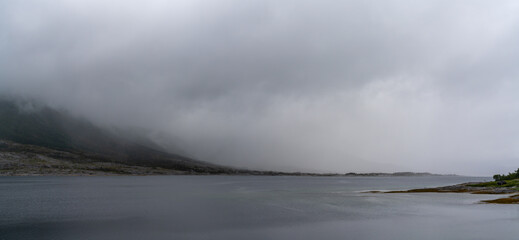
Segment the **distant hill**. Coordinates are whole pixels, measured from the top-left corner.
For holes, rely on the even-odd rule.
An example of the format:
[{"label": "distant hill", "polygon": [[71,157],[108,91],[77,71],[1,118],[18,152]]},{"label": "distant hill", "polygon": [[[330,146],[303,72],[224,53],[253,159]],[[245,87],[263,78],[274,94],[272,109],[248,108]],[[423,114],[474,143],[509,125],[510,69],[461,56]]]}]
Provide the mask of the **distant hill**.
[{"label": "distant hill", "polygon": [[49,149],[81,155],[91,160],[120,163],[137,166],[158,167],[196,173],[222,173],[233,172],[233,169],[200,161],[181,155],[164,151],[158,146],[145,138],[129,139],[94,125],[86,120],[74,117],[69,114],[46,107],[33,107],[25,108],[13,101],[5,100],[0,100],[0,139],[6,140],[21,144],[37,146]]},{"label": "distant hill", "polygon": [[437,174],[404,172],[392,173],[314,173],[267,171],[262,171],[230,168],[196,160],[192,158],[163,149],[145,137],[139,135],[138,131],[130,131],[132,134],[120,134],[121,130],[117,131],[111,131],[95,125],[86,120],[72,116],[64,111],[60,111],[44,106],[36,106],[27,101],[21,103],[0,98],[0,175],[93,175],[128,174],[139,175],[162,174],[228,174],[251,175],[334,176],[435,176]]}]

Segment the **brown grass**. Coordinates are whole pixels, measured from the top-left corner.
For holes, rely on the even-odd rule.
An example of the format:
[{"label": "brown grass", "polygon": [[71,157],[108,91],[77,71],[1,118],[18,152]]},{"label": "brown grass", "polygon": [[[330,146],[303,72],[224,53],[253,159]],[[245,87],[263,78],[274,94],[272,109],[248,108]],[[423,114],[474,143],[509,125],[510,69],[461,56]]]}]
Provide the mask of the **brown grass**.
[{"label": "brown grass", "polygon": [[414,189],[403,191],[390,191],[385,193],[463,193],[470,192],[470,191],[462,189],[458,190],[443,190],[435,188],[426,188],[422,189]]},{"label": "brown grass", "polygon": [[509,197],[503,198],[501,198],[493,200],[483,200],[482,202],[486,203],[503,204],[518,204],[519,202],[519,195],[514,195]]}]

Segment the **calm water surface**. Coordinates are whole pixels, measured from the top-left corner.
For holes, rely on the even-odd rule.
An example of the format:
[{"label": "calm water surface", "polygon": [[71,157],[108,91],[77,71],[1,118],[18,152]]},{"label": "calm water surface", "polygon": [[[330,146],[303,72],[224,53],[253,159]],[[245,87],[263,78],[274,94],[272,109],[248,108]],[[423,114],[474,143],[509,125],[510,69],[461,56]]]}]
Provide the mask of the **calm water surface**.
[{"label": "calm water surface", "polygon": [[361,193],[366,190],[390,190],[437,186],[473,181],[490,180],[486,178],[446,177],[268,177],[242,176],[153,176],[149,177],[0,177],[0,239],[321,239],[516,239],[519,234],[519,205],[505,205],[477,204],[481,199],[493,199],[497,196],[447,193],[397,194],[379,194]]}]

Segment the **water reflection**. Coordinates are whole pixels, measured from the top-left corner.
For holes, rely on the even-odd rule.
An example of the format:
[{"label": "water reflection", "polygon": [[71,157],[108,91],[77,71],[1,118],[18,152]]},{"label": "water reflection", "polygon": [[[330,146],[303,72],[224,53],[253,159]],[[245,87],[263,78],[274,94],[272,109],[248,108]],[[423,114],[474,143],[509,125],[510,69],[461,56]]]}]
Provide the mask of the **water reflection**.
[{"label": "water reflection", "polygon": [[0,178],[0,239],[238,239],[418,239],[479,239],[483,236],[513,237],[519,234],[519,228],[515,227],[519,213],[516,205],[496,205],[476,204],[479,200],[492,198],[496,196],[447,193],[443,194],[428,193],[420,194],[376,194],[362,193],[363,190],[412,188],[445,185],[483,179],[456,177],[422,177],[352,178],[207,176],[172,176],[166,177],[12,177]]}]

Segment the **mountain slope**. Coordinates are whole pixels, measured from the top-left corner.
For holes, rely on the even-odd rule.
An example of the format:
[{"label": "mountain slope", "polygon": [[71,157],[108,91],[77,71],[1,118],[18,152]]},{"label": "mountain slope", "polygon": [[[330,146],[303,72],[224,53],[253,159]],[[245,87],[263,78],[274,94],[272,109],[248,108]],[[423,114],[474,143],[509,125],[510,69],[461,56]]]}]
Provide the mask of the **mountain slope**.
[{"label": "mountain slope", "polygon": [[[144,138],[140,139],[128,139],[96,126],[87,121],[73,117],[66,113],[46,107],[35,109],[31,107],[27,109],[12,101],[0,100],[0,139],[2,139],[29,146],[34,146],[83,156],[90,161],[120,163],[133,166],[156,167],[196,173],[222,173],[235,172],[232,169],[199,161],[180,155],[161,151],[159,147]],[[31,149],[26,147],[27,151]]]},{"label": "mountain slope", "polygon": [[181,174],[192,173],[183,171],[158,167],[152,167],[138,166],[115,162],[110,162],[104,161],[78,153],[66,152],[47,148],[39,146],[16,143],[5,140],[0,140],[0,176],[11,175],[108,175],[162,175]]}]

